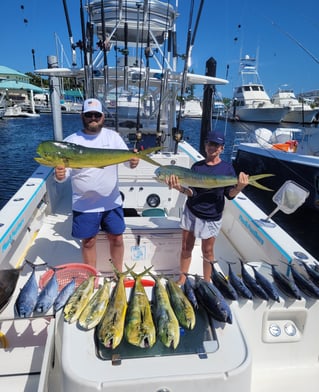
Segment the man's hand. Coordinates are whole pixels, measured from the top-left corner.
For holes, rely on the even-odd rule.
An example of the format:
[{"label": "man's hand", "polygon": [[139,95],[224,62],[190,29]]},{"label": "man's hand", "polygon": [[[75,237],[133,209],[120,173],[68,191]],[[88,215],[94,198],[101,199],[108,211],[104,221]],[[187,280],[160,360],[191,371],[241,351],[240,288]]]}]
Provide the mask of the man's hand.
[{"label": "man's hand", "polygon": [[55,176],[58,181],[61,181],[65,179],[66,173],[66,168],[63,166],[58,166],[56,167],[55,168]]}]

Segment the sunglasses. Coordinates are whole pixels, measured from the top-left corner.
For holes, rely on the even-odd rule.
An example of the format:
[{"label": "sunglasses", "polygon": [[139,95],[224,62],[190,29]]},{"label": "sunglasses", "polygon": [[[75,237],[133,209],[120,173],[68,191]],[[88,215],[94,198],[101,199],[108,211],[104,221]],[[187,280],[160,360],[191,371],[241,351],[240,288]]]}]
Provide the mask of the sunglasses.
[{"label": "sunglasses", "polygon": [[102,113],[94,112],[86,112],[85,114],[84,112],[84,117],[87,118],[91,118],[95,117],[93,118],[100,119],[102,117]]}]

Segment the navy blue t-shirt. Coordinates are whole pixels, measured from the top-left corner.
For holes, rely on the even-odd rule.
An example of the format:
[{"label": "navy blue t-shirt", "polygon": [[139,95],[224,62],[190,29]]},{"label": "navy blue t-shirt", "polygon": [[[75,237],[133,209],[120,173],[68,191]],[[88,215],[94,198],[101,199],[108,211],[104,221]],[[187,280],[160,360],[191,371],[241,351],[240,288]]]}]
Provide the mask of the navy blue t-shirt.
[{"label": "navy blue t-shirt", "polygon": [[[191,187],[194,196],[188,198],[186,203],[191,212],[200,219],[217,221],[221,219],[223,210],[224,210],[225,200],[224,198],[233,199],[228,195],[233,186],[227,186],[229,187],[224,187],[208,189]],[[207,165],[204,159],[194,164],[191,169],[196,172],[204,175],[221,176],[231,176],[236,177],[236,174],[232,164],[222,161],[215,165]]]}]

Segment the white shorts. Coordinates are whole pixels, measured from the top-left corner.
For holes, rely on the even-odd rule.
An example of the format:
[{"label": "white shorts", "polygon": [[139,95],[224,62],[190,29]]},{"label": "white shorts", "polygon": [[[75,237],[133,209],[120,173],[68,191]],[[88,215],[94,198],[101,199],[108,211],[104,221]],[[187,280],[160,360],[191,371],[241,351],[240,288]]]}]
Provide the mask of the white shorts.
[{"label": "white shorts", "polygon": [[222,224],[222,219],[215,221],[209,220],[205,220],[198,218],[190,211],[186,205],[185,206],[181,220],[180,227],[185,230],[193,232],[195,238],[206,239],[213,237],[216,238],[220,231]]}]

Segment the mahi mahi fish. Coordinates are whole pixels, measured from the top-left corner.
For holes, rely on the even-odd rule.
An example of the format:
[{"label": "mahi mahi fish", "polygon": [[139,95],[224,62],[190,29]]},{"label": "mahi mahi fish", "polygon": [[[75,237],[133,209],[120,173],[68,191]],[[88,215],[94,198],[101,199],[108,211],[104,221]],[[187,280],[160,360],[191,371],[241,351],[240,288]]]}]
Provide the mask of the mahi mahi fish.
[{"label": "mahi mahi fish", "polygon": [[156,343],[156,331],[152,315],[150,303],[144,287],[141,280],[143,275],[145,275],[152,267],[139,274],[131,273],[135,280],[135,284],[131,291],[128,308],[126,316],[125,333],[126,340],[132,345],[143,348],[150,348]]},{"label": "mahi mahi fish", "polygon": [[119,149],[113,149],[91,148],[67,142],[49,141],[44,141],[38,145],[37,152],[40,157],[33,158],[39,163],[46,166],[55,167],[60,165],[71,168],[102,168],[111,165],[117,164],[128,161],[132,158],[140,158],[156,166],[160,166],[161,165],[149,157],[148,154],[155,152],[161,149],[161,147],[155,147],[143,150],[137,153],[129,150]]},{"label": "mahi mahi fish", "polygon": [[100,322],[97,326],[97,337],[100,342],[107,348],[115,349],[121,342],[123,337],[124,331],[125,318],[127,309],[127,304],[126,291],[124,283],[124,277],[132,270],[129,270],[123,273],[115,270],[118,279],[115,286],[112,291],[110,300],[109,301],[105,312]]},{"label": "mahi mahi fish", "polygon": [[[181,185],[196,187],[201,188],[216,188],[236,185],[238,182],[237,176],[215,176],[199,174],[188,168],[182,167],[175,165],[165,165],[159,167],[155,170],[156,180],[160,182],[165,182],[167,178],[173,175],[177,176]],[[273,174],[262,174],[258,175],[250,176],[248,181],[250,185],[258,188],[263,190],[272,191],[271,189],[264,186],[258,183],[257,181],[265,178],[273,176]]]},{"label": "mahi mahi fish", "polygon": [[195,313],[192,305],[184,293],[182,289],[176,282],[169,278],[167,278],[166,288],[169,294],[170,301],[173,309],[178,320],[181,326],[188,329],[192,330],[195,326],[196,320]]},{"label": "mahi mahi fish", "polygon": [[92,295],[94,290],[95,276],[93,275],[88,278],[82,282],[70,297],[64,308],[64,320],[70,323],[77,321],[81,313],[89,301]]},{"label": "mahi mahi fish", "polygon": [[94,328],[100,321],[103,316],[107,306],[109,300],[110,286],[110,282],[105,278],[103,284],[92,297],[86,306],[83,310],[78,320],[79,324],[83,329],[88,330]]},{"label": "mahi mahi fish", "polygon": [[179,323],[177,318],[170,303],[169,297],[165,287],[164,286],[159,277],[152,274],[151,275],[155,281],[155,285],[153,289],[154,317],[157,328],[158,337],[161,341],[166,347],[176,349],[179,343],[180,339],[180,334]]}]

